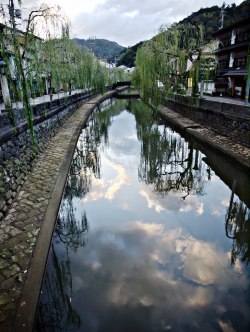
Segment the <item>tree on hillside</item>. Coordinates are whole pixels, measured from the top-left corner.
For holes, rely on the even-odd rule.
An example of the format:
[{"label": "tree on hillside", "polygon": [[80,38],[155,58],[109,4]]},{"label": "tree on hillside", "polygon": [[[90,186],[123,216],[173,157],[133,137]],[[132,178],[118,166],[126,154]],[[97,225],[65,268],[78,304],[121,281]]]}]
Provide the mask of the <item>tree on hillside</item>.
[{"label": "tree on hillside", "polygon": [[[193,13],[178,23],[183,24],[190,24],[194,22],[199,25],[202,24],[204,27],[204,41],[209,42],[212,38],[212,34],[216,32],[220,27],[220,16],[221,8],[216,5],[211,7],[206,8],[202,8],[199,10]],[[237,6],[234,3],[230,5],[225,5],[224,27],[226,27],[244,19],[250,18],[250,0],[246,0]]]},{"label": "tree on hillside", "polygon": [[131,68],[135,66],[136,53],[138,49],[143,43],[144,42],[140,42],[135,45],[131,47],[129,47],[121,52],[117,60],[117,66],[124,65]]}]

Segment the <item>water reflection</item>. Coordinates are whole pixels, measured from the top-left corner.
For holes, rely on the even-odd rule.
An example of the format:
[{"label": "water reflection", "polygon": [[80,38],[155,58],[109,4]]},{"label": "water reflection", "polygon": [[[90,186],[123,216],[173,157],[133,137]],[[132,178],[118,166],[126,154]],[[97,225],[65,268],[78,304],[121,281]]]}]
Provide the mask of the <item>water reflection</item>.
[{"label": "water reflection", "polygon": [[139,168],[139,178],[147,184],[153,184],[156,192],[162,195],[166,195],[170,192],[175,192],[182,193],[182,200],[192,194],[197,195],[204,195],[204,186],[207,181],[211,179],[210,169],[202,162],[202,156],[200,152],[194,149],[192,142],[188,143],[178,135],[174,135],[172,131],[164,125],[160,126],[155,124],[154,119],[149,112],[146,117],[143,105],[138,103],[133,110],[136,118],[138,138],[141,140],[141,156]]},{"label": "water reflection", "polygon": [[209,161],[194,143],[185,140],[154,116],[151,111],[139,102],[112,102],[95,111],[78,142],[61,206],[40,302],[36,331],[102,331],[106,332],[141,331],[248,331],[250,327],[249,316],[249,266],[244,263],[249,263],[249,210],[244,202],[219,179]]},{"label": "water reflection", "polygon": [[[75,286],[76,294],[74,303],[77,308],[84,308],[81,316],[87,331],[163,331],[167,330],[180,331],[201,331],[210,331],[219,330],[220,325],[244,327],[248,320],[248,311],[244,303],[244,289],[237,288],[233,279],[225,273],[219,262],[226,260],[226,254],[214,246],[198,241],[180,228],[170,231],[160,224],[146,224],[142,222],[132,222],[119,232],[98,231],[92,234],[85,253],[86,258],[75,272]],[[246,279],[239,274],[240,281],[243,288],[247,285]],[[221,290],[231,289],[230,293]],[[229,307],[225,304],[230,303]]]},{"label": "water reflection", "polygon": [[232,264],[235,264],[236,260],[239,259],[247,264],[249,263],[250,259],[250,209],[241,201],[234,195],[234,189],[233,189],[229,205],[226,216],[226,221],[225,228],[227,237],[234,240],[233,241],[231,255],[231,260]]},{"label": "water reflection", "polygon": [[38,315],[35,330],[38,331],[72,331],[77,330],[81,325],[80,315],[78,313],[73,307],[71,301],[73,295],[72,286],[72,278],[68,253],[67,249],[64,255],[57,253],[52,242],[48,263],[49,270],[47,269],[44,280],[40,302],[38,308]]}]

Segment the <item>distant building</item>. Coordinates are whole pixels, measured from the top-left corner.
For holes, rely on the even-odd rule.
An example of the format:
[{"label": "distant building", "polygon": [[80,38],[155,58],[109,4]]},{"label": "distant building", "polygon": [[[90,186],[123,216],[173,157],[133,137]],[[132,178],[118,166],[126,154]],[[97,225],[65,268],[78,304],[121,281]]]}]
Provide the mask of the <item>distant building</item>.
[{"label": "distant building", "polygon": [[230,26],[221,29],[215,32],[213,36],[217,39],[218,44],[216,52],[218,63],[219,72],[219,76],[228,80],[229,87],[228,90],[228,94],[233,97],[238,96],[245,99],[246,90],[247,74],[247,61],[250,44],[250,16],[249,18],[238,22]]}]

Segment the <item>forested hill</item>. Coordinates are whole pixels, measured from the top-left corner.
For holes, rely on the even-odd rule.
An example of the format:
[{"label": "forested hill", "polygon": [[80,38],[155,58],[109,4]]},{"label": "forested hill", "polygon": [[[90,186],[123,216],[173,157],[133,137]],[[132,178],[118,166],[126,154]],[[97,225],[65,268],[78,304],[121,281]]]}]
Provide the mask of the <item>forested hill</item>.
[{"label": "forested hill", "polygon": [[72,40],[77,44],[84,49],[87,49],[92,50],[96,57],[100,58],[101,59],[105,59],[109,61],[115,61],[115,58],[119,56],[119,55],[125,48],[115,42],[110,41],[103,39],[86,39],[88,40],[76,38]]},{"label": "forested hill", "polygon": [[[221,7],[213,6],[209,8],[202,8],[198,11],[193,13],[189,16],[178,23],[190,23],[194,22],[199,25],[204,25],[205,40],[207,41],[211,40],[213,33],[219,29],[220,25],[220,17]],[[226,6],[225,10],[224,27],[226,27],[238,21],[248,18],[248,16],[250,20],[250,0],[245,0],[241,4],[237,6],[234,4]]]},{"label": "forested hill", "polygon": [[[211,40],[213,33],[219,29],[220,23],[220,17],[221,7],[214,6],[207,8],[202,8],[198,11],[193,13],[189,16],[178,23],[189,23],[196,22],[199,26],[201,23],[204,27],[205,41]],[[234,4],[230,5],[226,5],[224,23],[224,27],[228,26],[238,21],[248,18],[248,16],[250,20],[250,0],[246,0],[237,6]],[[143,42],[141,42],[129,48],[123,50],[118,60],[118,65],[126,65],[130,67],[134,66],[134,62],[136,55],[137,48],[143,44]]]},{"label": "forested hill", "polygon": [[135,45],[131,47],[124,49],[120,54],[120,55],[117,60],[117,66],[124,65],[131,68],[132,67],[134,67],[135,60],[136,54],[138,47],[140,47],[143,43],[144,42],[140,42]]}]

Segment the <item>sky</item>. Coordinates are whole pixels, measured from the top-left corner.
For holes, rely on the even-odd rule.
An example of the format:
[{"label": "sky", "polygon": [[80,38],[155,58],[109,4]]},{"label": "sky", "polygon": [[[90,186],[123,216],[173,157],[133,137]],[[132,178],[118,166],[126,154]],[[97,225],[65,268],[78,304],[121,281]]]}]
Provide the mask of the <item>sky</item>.
[{"label": "sky", "polygon": [[[202,8],[210,7],[214,5],[222,6],[223,0],[146,0],[79,0],[22,0],[22,9],[27,12],[31,5],[35,8],[39,7],[39,3],[45,2],[50,5],[59,5],[71,22],[71,37],[82,38],[86,39],[91,37],[107,39],[116,42],[124,47],[132,46],[140,41],[149,39],[156,34],[162,25],[168,25],[179,21],[192,13]],[[234,3],[238,5],[244,1],[240,0],[225,0],[227,5]],[[7,0],[0,0],[0,4],[8,2]]]}]

